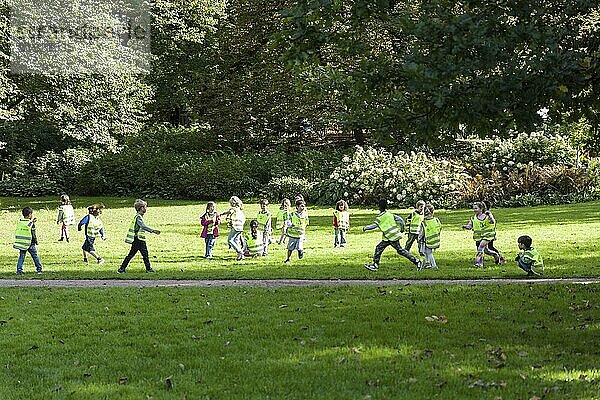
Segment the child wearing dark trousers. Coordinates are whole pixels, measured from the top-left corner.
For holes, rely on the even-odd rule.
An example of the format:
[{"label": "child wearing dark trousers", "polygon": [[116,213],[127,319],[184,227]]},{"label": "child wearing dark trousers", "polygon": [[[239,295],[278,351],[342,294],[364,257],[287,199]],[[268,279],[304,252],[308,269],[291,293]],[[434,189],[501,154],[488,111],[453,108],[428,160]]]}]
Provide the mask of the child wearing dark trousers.
[{"label": "child wearing dark trousers", "polygon": [[363,231],[378,229],[382,231],[382,241],[376,246],[372,264],[364,264],[365,268],[372,271],[378,270],[381,256],[383,252],[388,246],[392,246],[396,250],[398,254],[406,258],[417,267],[418,271],[422,269],[422,261],[411,254],[400,245],[399,240],[401,239],[404,228],[404,222],[401,217],[387,211],[387,199],[381,199],[378,204],[380,213],[376,218],[373,224],[363,227]]},{"label": "child wearing dark trousers", "polygon": [[145,232],[153,233],[159,235],[161,231],[147,227],[143,221],[143,217],[147,209],[147,203],[140,199],[135,201],[134,206],[136,214],[130,226],[125,242],[131,244],[131,248],[128,254],[123,261],[120,267],[117,271],[119,273],[125,273],[128,265],[131,260],[136,254],[139,251],[142,256],[147,273],[154,272],[154,271],[151,267],[146,242]]}]

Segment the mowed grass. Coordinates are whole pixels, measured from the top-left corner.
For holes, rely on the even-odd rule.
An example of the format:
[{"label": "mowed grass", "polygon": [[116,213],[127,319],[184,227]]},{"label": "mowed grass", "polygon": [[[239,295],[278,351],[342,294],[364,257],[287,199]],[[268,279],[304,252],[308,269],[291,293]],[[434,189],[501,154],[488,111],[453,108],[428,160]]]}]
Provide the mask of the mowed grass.
[{"label": "mowed grass", "polygon": [[263,289],[253,288],[117,288],[76,289],[4,288],[0,300],[0,367],[0,398],[5,399],[342,399],[599,399],[600,285],[537,285],[506,286],[360,287]]},{"label": "mowed grass", "polygon": [[[139,255],[131,262],[127,275],[117,275],[116,271],[130,247],[123,240],[133,215],[133,199],[105,198],[74,198],[77,220],[85,215],[85,209],[90,203],[102,201],[107,207],[101,217],[109,239],[105,241],[98,240],[96,247],[107,263],[99,267],[92,261],[88,266],[82,262],[81,245],[85,237],[72,226],[70,243],[58,242],[59,228],[56,222],[57,198],[22,199],[0,198],[0,277],[13,277],[18,252],[12,248],[15,223],[19,219],[21,206],[32,205],[38,219],[39,251],[45,270],[44,279],[71,278],[150,278],[154,279],[239,278],[324,278],[339,279],[382,278],[465,278],[520,277],[524,275],[513,260],[518,250],[516,244],[517,237],[526,233],[533,238],[535,247],[541,251],[546,265],[545,277],[591,277],[600,275],[600,202],[593,203],[492,210],[498,221],[497,248],[504,253],[508,263],[498,267],[487,257],[484,270],[472,268],[472,262],[475,250],[471,232],[460,229],[472,214],[471,210],[440,210],[435,213],[443,223],[442,246],[435,254],[440,270],[417,271],[405,258],[398,256],[390,247],[384,252],[379,272],[369,272],[362,265],[371,261],[374,248],[381,238],[380,232],[362,232],[362,227],[373,222],[378,211],[371,209],[351,209],[351,227],[346,248],[333,248],[332,208],[309,207],[310,223],[307,234],[305,259],[299,261],[295,252],[290,265],[283,265],[286,251],[283,246],[271,245],[269,256],[237,262],[233,251],[227,249],[225,226],[217,241],[213,260],[204,260],[204,241],[200,237],[200,217],[205,209],[205,203],[185,201],[150,201],[145,223],[163,232],[160,236],[150,235],[147,242],[156,274],[146,275]],[[247,219],[255,217],[259,209],[258,204],[245,204]],[[32,261],[28,256],[25,266],[25,279],[35,277]],[[392,210],[405,218],[410,210]],[[218,203],[218,211],[226,210],[226,203]],[[273,204],[270,209],[275,213],[277,205]],[[418,253],[415,244],[411,252]]]}]

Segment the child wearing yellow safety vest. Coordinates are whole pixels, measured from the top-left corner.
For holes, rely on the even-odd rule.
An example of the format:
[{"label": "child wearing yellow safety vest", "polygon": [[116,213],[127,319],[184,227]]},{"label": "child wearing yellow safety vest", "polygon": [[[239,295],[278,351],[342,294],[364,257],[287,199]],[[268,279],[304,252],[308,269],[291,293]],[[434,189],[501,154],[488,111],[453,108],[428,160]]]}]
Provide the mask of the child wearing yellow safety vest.
[{"label": "child wearing yellow safety vest", "polygon": [[291,213],[291,201],[287,198],[283,198],[280,206],[277,211],[276,218],[276,224],[275,229],[281,231],[281,235],[277,243],[280,245],[285,243],[286,237],[286,227],[287,229],[286,221],[288,220]]},{"label": "child wearing yellow safety vest", "polygon": [[99,217],[105,205],[101,204],[95,204],[88,207],[88,214],[81,219],[78,225],[78,231],[81,231],[84,227],[85,240],[82,246],[83,258],[83,262],[88,263],[88,254],[94,257],[99,265],[103,264],[104,260],[97,252],[94,245],[96,237],[100,237],[104,240],[106,239],[103,224]]},{"label": "child wearing yellow safety vest", "polygon": [[213,259],[212,253],[214,246],[216,238],[219,234],[220,217],[216,209],[216,204],[212,201],[207,203],[205,212],[201,218],[201,225],[204,227],[201,233],[201,237],[205,239],[205,258],[209,259]]},{"label": "child wearing yellow safety vest", "polygon": [[284,263],[289,263],[293,251],[297,250],[299,259],[302,259],[304,255],[303,243],[305,239],[306,232],[306,228],[309,224],[309,218],[306,212],[306,206],[304,200],[296,200],[296,211],[292,213],[286,223],[287,227],[286,234],[288,238],[287,253],[287,257]]},{"label": "child wearing yellow safety vest", "polygon": [[333,213],[334,239],[334,248],[339,246],[344,248],[347,242],[346,235],[350,225],[348,206],[347,202],[343,200],[339,200],[336,204],[336,207]]},{"label": "child wearing yellow safety vest", "polygon": [[504,259],[500,253],[489,248],[488,244],[496,238],[496,221],[490,211],[486,210],[485,204],[482,202],[475,202],[473,205],[473,210],[474,214],[468,223],[462,226],[463,229],[469,230],[473,230],[473,238],[475,242],[477,250],[473,266],[477,268],[483,268],[484,254],[492,255],[494,257],[496,264],[502,263]]},{"label": "child wearing yellow safety vest", "polygon": [[147,274],[155,271],[151,267],[146,241],[145,232],[153,233],[159,235],[161,232],[144,225],[143,218],[147,210],[147,203],[141,199],[137,199],[134,204],[136,214],[130,224],[125,240],[126,243],[131,244],[130,250],[117,271],[117,273],[125,273],[129,263],[138,251],[141,253]]},{"label": "child wearing yellow safety vest", "polygon": [[244,256],[249,257],[256,257],[263,254],[264,247],[263,242],[263,238],[262,233],[258,230],[259,222],[256,220],[252,220],[250,223],[250,233],[244,233]]},{"label": "child wearing yellow safety vest", "polygon": [[440,247],[441,221],[436,217],[434,217],[434,207],[427,203],[423,208],[423,219],[420,224],[418,236],[419,251],[421,255],[425,256],[425,263],[424,268],[438,268],[433,254],[434,250]]},{"label": "child wearing yellow safety vest", "polygon": [[230,221],[230,227],[231,229],[228,236],[228,243],[231,249],[232,247],[237,253],[237,260],[239,261],[244,259],[243,250],[243,235],[245,220],[245,216],[243,210],[243,202],[236,196],[232,196],[229,201],[231,208],[221,214],[221,217],[227,217]]},{"label": "child wearing yellow safety vest", "polygon": [[387,199],[380,199],[378,205],[380,213],[376,218],[373,224],[363,227],[363,231],[378,229],[382,232],[382,241],[376,246],[372,264],[364,264],[365,268],[372,271],[378,270],[381,256],[383,252],[388,246],[392,246],[397,252],[401,256],[405,257],[415,265],[418,270],[422,269],[422,261],[411,254],[402,247],[399,242],[405,225],[403,219],[399,216],[387,211]]},{"label": "child wearing yellow safety vest", "polygon": [[268,208],[269,203],[267,199],[261,199],[260,204],[261,210],[258,214],[256,219],[257,223],[257,228],[262,236],[263,249],[261,253],[262,256],[268,256],[268,247],[270,243],[270,239],[272,231],[272,215]]},{"label": "child wearing yellow safety vest", "polygon": [[60,241],[66,240],[66,242],[69,242],[69,236],[68,225],[75,225],[75,219],[73,207],[70,200],[69,196],[64,193],[61,197],[60,203],[58,211],[57,224],[61,224],[61,236],[59,240]]},{"label": "child wearing yellow safety vest", "polygon": [[542,256],[537,250],[532,247],[532,238],[526,235],[519,237],[517,241],[519,249],[522,250],[514,259],[518,262],[518,266],[526,272],[528,276],[544,274],[543,273],[544,266]]},{"label": "child wearing yellow safety vest", "polygon": [[407,240],[404,248],[409,252],[413,243],[417,240],[419,232],[420,225],[423,218],[423,209],[425,205],[425,201],[419,200],[416,204],[415,209],[407,216],[406,223],[408,226]]},{"label": "child wearing yellow safety vest", "polygon": [[23,264],[26,255],[28,251],[33,260],[38,274],[42,274],[42,264],[37,252],[36,246],[38,243],[36,233],[35,223],[37,219],[33,217],[33,209],[30,207],[25,207],[22,211],[22,218],[18,221],[16,226],[14,248],[20,251],[16,267],[16,275],[23,275]]}]

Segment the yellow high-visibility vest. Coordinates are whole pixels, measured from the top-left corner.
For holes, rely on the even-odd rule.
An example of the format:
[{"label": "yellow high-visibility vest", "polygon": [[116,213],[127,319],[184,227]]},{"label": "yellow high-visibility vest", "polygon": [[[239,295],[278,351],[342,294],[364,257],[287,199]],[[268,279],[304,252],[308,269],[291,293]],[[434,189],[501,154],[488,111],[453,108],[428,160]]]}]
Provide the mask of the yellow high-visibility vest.
[{"label": "yellow high-visibility vest", "polygon": [[392,213],[387,211],[376,218],[375,222],[379,228],[382,232],[382,240],[389,241],[395,241],[399,240],[402,236],[401,230],[399,226],[398,226]]},{"label": "yellow high-visibility vest", "polygon": [[430,219],[423,219],[422,223],[421,223],[424,229],[425,243],[426,247],[432,249],[436,249],[440,247],[440,243],[441,223],[437,217]]},{"label": "yellow high-visibility vest", "polygon": [[32,242],[32,226],[28,224],[32,221],[28,219],[20,219],[16,225],[15,236],[14,248],[20,250],[27,250],[31,246]]}]

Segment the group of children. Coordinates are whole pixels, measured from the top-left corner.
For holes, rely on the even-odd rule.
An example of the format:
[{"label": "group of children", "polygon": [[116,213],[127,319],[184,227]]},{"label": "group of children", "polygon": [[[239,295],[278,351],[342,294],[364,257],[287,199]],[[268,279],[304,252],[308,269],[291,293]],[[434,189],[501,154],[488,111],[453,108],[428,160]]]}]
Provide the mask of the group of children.
[{"label": "group of children", "polygon": [[[208,202],[200,221],[202,226],[201,236],[205,241],[205,258],[212,259],[214,246],[223,222],[229,230],[226,243],[237,253],[238,262],[247,257],[267,256],[270,243],[284,244],[287,240],[287,256],[284,262],[289,264],[293,252],[297,251],[299,260],[304,257],[304,243],[309,220],[303,195],[297,195],[294,200],[295,206],[293,211],[290,199],[284,198],[275,216],[275,230],[280,239],[273,240],[273,215],[268,209],[269,203],[267,199],[260,200],[261,211],[250,221],[248,233],[244,229],[246,219],[242,202],[236,195],[230,198],[228,210],[218,214],[215,202]],[[386,198],[378,202],[379,212],[373,224],[363,227],[363,231],[378,230],[382,231],[382,239],[375,249],[372,264],[365,264],[365,268],[372,271],[378,270],[382,253],[390,245],[398,254],[406,258],[420,270],[424,268],[437,268],[434,251],[440,247],[441,222],[434,214],[435,208],[421,200],[417,202],[415,209],[407,216],[406,221],[387,210],[388,204]],[[496,235],[496,222],[487,203],[477,202],[472,205],[474,214],[462,228],[473,231],[473,238],[477,249],[473,266],[482,269],[485,255],[492,256],[496,264],[503,264],[506,260],[494,246]],[[136,212],[124,241],[132,246],[117,272],[124,274],[129,263],[136,253],[140,251],[147,272],[154,272],[151,265],[146,244],[146,232],[159,235],[160,231],[147,227],[142,220],[148,206],[145,201],[139,199],[133,204]],[[17,275],[23,275],[23,263],[27,252],[32,256],[37,272],[42,274],[42,265],[36,250],[37,240],[32,207],[25,207],[22,211],[23,218],[17,223],[14,247],[20,251],[17,267]],[[82,249],[84,262],[88,263],[88,255],[94,257],[100,266],[105,261],[97,252],[94,245],[96,238],[106,239],[103,223],[100,218],[104,205],[100,203],[88,206],[88,214],[78,222],[78,231],[84,230],[85,239]],[[543,260],[538,251],[532,247],[532,239],[528,236],[522,236],[517,239],[520,251],[515,260],[528,275],[541,274],[543,270]],[[339,200],[333,213],[334,247],[346,247],[350,221],[347,201]],[[75,223],[74,211],[68,195],[62,195],[57,220],[61,227],[60,241],[69,241],[69,227]],[[419,255],[424,257],[424,261],[410,253],[414,241],[418,244]],[[403,248],[400,243],[402,233],[407,230],[407,241]]]}]

